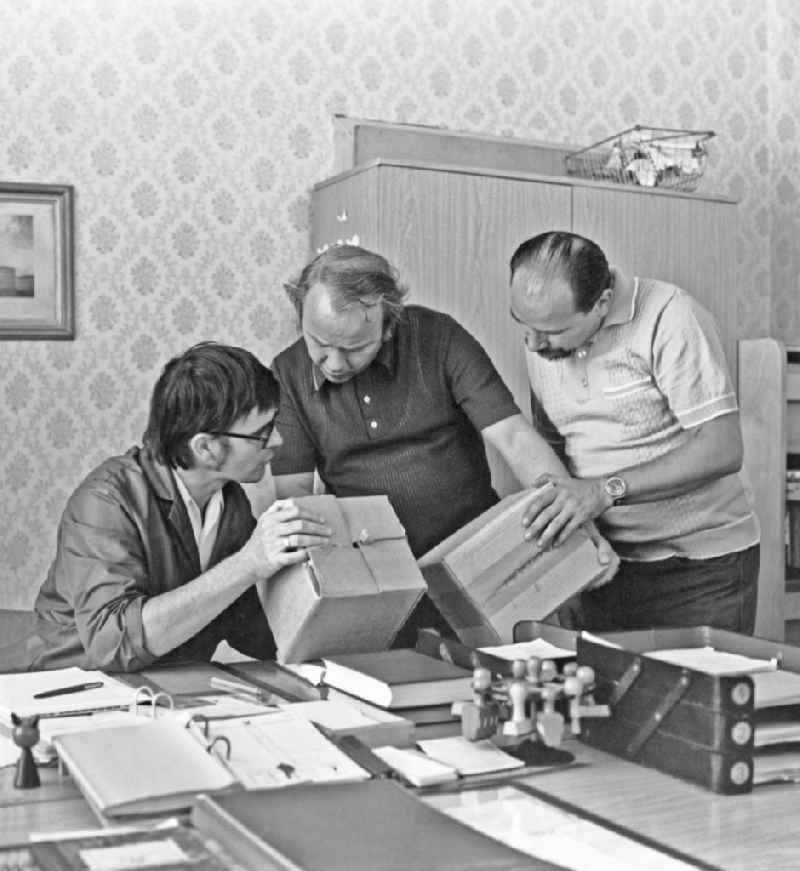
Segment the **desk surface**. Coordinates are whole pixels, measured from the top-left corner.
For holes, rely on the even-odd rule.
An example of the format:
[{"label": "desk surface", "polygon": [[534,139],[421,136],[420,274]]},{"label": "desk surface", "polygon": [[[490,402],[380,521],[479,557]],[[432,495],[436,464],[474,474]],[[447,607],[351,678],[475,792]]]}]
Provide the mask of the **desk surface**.
[{"label": "desk surface", "polygon": [[[777,868],[800,868],[800,837],[797,833],[797,812],[800,788],[792,785],[764,786],[742,796],[721,796],[675,778],[603,753],[572,740],[568,748],[575,753],[578,764],[565,769],[545,771],[524,779],[529,785],[719,867],[733,871],[773,871]],[[97,820],[70,779],[61,780],[56,769],[41,769],[42,787],[30,790],[13,789],[13,768],[0,769],[0,845],[25,841],[29,833],[98,827]]]}]

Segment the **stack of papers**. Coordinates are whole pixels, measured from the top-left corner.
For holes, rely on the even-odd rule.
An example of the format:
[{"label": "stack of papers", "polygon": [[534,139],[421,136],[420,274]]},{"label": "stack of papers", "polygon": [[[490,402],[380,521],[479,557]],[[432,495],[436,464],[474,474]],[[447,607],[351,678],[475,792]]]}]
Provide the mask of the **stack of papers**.
[{"label": "stack of papers", "polygon": [[754,705],[757,710],[770,707],[800,704],[800,674],[781,669],[779,670],[759,672],[752,675],[754,687]]},{"label": "stack of papers", "polygon": [[575,658],[576,650],[560,647],[540,638],[529,641],[490,647],[480,647],[479,651],[507,660],[527,660],[533,657],[552,660],[568,658]]},{"label": "stack of papers", "polygon": [[[30,716],[51,717],[66,714],[128,708],[133,701],[134,693],[130,686],[99,671],[89,671],[77,668],[69,668],[46,671],[0,674],[0,723],[10,725],[12,712],[20,716]],[[52,693],[61,691],[43,698],[36,698],[43,693]],[[90,685],[95,685],[91,688],[79,689]]]},{"label": "stack of papers", "polygon": [[421,752],[410,748],[398,748],[390,746],[374,748],[373,752],[412,785],[420,787],[453,781],[458,779],[458,773],[453,767],[433,759]]},{"label": "stack of papers", "polygon": [[716,649],[709,646],[688,648],[663,649],[647,651],[644,655],[650,658],[713,675],[751,674],[768,671],[775,671],[778,665],[777,660],[760,658],[754,658]]},{"label": "stack of papers", "polygon": [[524,762],[510,755],[499,748],[488,739],[472,742],[460,735],[457,736],[418,741],[418,745],[426,755],[453,768],[459,775],[466,776],[514,769],[524,767]]}]

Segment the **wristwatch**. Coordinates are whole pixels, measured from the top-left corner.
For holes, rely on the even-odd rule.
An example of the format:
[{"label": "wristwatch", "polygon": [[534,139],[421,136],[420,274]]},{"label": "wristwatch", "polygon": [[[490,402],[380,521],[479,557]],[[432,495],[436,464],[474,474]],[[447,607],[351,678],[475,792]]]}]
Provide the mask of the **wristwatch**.
[{"label": "wristwatch", "polygon": [[612,500],[612,504],[616,504],[623,500],[627,493],[627,485],[625,480],[619,475],[614,475],[603,481],[603,488],[605,492]]}]

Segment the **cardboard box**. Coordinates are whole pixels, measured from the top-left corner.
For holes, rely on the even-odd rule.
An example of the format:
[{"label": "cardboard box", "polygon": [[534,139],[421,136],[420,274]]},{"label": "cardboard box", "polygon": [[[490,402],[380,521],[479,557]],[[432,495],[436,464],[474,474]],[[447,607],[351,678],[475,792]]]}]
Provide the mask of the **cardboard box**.
[{"label": "cardboard box", "polygon": [[473,647],[512,643],[514,625],[521,620],[545,618],[570,597],[604,575],[609,567],[599,562],[596,546],[582,529],[577,531],[560,547],[537,553],[532,542],[523,540],[522,517],[533,493],[530,489],[505,498],[421,557],[419,563],[431,598],[464,644]]},{"label": "cardboard box", "polygon": [[407,542],[405,532],[387,498],[383,496],[337,498],[329,495],[303,497],[295,500],[325,517],[333,532],[330,544],[310,549],[308,562],[285,568],[256,587],[277,644],[279,662],[300,662],[337,653],[378,651],[388,648],[425,590],[425,583]]}]

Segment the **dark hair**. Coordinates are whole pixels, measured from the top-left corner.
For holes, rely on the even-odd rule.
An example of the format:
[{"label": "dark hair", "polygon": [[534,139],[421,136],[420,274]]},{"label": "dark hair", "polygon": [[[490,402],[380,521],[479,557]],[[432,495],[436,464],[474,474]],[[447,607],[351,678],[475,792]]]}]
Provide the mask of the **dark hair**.
[{"label": "dark hair", "polygon": [[580,312],[590,311],[604,290],[611,286],[612,280],[606,256],[596,243],[577,234],[559,231],[550,231],[538,235],[523,242],[512,255],[510,266],[512,282],[519,268],[534,272],[541,280],[558,274],[568,282],[574,294],[576,310]]},{"label": "dark hair", "polygon": [[312,286],[320,284],[334,292],[334,304],[337,309],[343,310],[359,303],[367,308],[383,302],[384,318],[384,327],[399,320],[402,313],[404,297],[408,294],[407,288],[400,284],[396,271],[385,258],[378,254],[354,245],[335,245],[326,249],[307,264],[295,281],[289,282],[283,285],[301,320],[304,300]]},{"label": "dark hair", "polygon": [[229,430],[235,421],[257,409],[264,412],[277,407],[279,395],[278,383],[272,373],[255,356],[245,349],[211,342],[202,342],[170,360],[165,366],[153,390],[147,427],[143,439],[158,460],[167,465],[190,469],[192,462],[189,440],[200,432],[210,433]]}]

